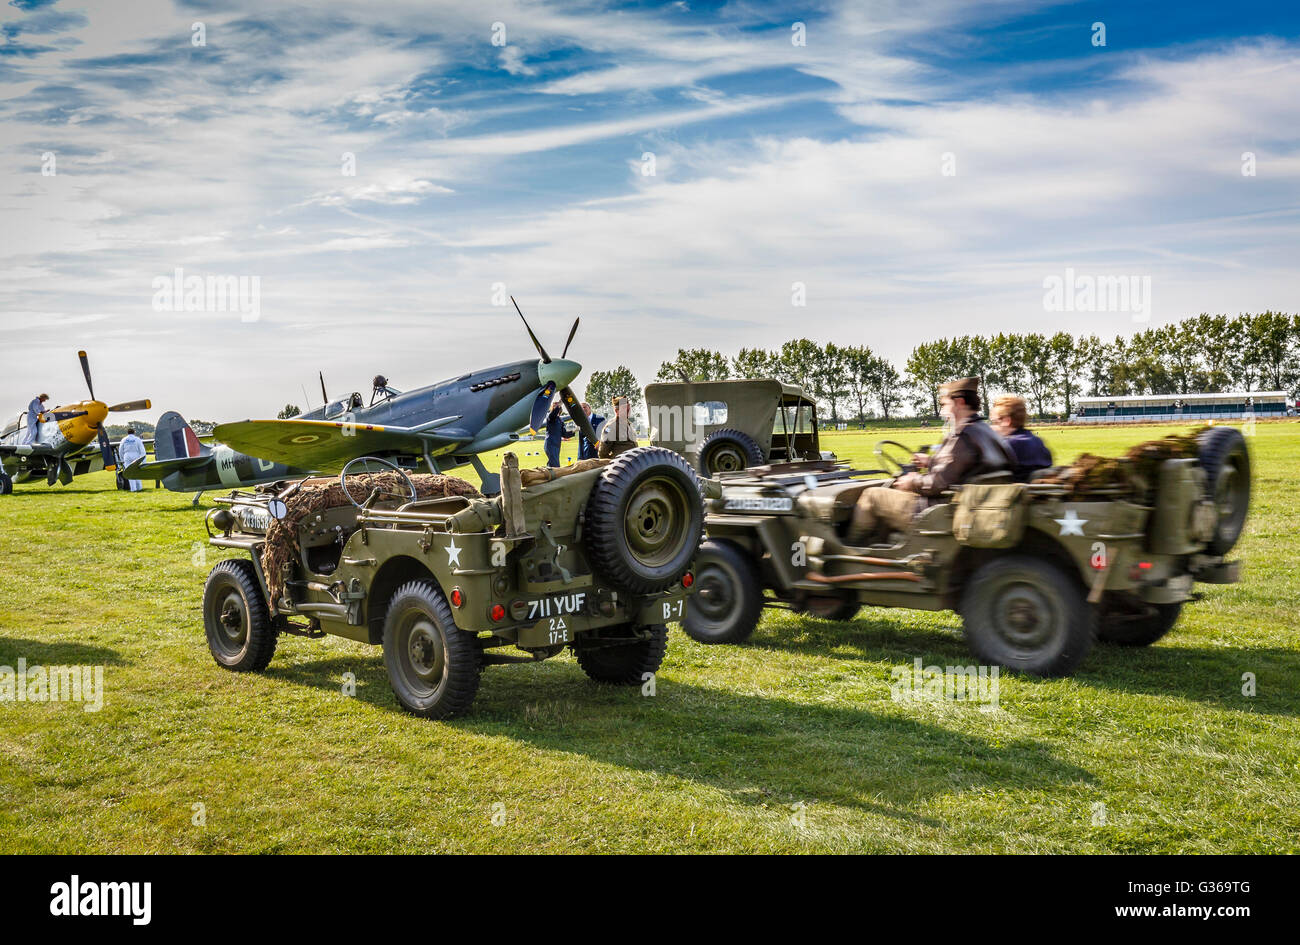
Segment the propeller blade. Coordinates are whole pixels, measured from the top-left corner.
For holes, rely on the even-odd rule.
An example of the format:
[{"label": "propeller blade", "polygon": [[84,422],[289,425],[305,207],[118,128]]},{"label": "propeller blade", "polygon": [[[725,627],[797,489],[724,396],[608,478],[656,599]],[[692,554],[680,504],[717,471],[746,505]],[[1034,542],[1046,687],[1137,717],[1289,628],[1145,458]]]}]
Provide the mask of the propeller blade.
[{"label": "propeller blade", "polygon": [[83,372],[88,388],[90,394],[91,400],[96,400],[93,389],[93,385],[87,355],[85,351],[79,351],[78,355]]},{"label": "propeller blade", "polygon": [[565,387],[560,392],[561,398],[565,405],[571,418],[578,429],[593,445],[600,442],[588,417],[582,409],[580,402],[570,387]]},{"label": "propeller blade", "polygon": [[563,350],[561,357],[563,359],[565,358],[578,329],[580,318],[575,318],[574,322]]},{"label": "propeller blade", "polygon": [[116,470],[116,462],[108,436],[102,424],[101,424],[98,431],[98,438],[101,454],[104,460],[104,468],[107,470]]},{"label": "propeller blade", "polygon": [[555,392],[555,382],[548,382],[538,396],[533,406],[530,418],[530,428],[535,431],[543,429]]},{"label": "propeller blade", "polygon": [[326,390],[326,386],[323,377],[323,371],[319,373],[322,396],[323,400],[323,404],[328,405],[329,399]]},{"label": "propeller blade", "polygon": [[531,328],[514,298],[511,295],[511,300],[524,323],[527,331],[537,350],[543,362],[550,363],[552,360]]},{"label": "propeller blade", "polygon": [[151,407],[151,401],[147,399],[121,403],[106,408],[110,412],[127,412],[148,409]]}]

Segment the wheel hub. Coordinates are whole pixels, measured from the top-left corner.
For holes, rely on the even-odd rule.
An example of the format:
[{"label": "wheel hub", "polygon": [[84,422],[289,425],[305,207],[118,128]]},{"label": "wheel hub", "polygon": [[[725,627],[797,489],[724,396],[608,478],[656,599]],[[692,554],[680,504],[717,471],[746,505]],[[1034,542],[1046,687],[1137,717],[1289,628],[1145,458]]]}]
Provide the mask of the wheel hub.
[{"label": "wheel hub", "polygon": [[434,625],[422,616],[410,624],[405,649],[406,660],[413,674],[421,683],[435,689],[440,685],[446,669],[445,655],[440,633]]},{"label": "wheel hub", "polygon": [[229,643],[236,647],[241,646],[247,635],[246,624],[246,615],[242,602],[237,594],[232,593],[222,602],[218,616],[218,622]]},{"label": "wheel hub", "polygon": [[678,511],[680,495],[664,482],[649,482],[633,496],[626,513],[626,533],[630,548],[641,560],[657,565],[671,559],[676,553],[680,527]]},{"label": "wheel hub", "polygon": [[1008,642],[1019,647],[1037,647],[1051,637],[1054,625],[1052,608],[1044,596],[1035,588],[1025,585],[1014,585],[1003,591],[997,610],[997,626],[1001,636]]},{"label": "wheel hub", "polygon": [[697,574],[698,600],[695,606],[708,618],[716,619],[725,615],[733,609],[735,602],[731,584],[719,568],[706,566]]}]

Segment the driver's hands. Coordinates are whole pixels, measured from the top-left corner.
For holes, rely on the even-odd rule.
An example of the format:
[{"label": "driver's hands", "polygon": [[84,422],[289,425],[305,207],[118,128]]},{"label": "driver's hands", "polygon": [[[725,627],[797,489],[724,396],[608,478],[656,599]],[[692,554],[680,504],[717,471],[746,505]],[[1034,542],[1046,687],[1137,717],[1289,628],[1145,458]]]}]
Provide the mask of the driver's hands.
[{"label": "driver's hands", "polygon": [[932,458],[927,454],[918,452],[912,454],[911,461],[913,465],[923,469],[928,468]]},{"label": "driver's hands", "polygon": [[893,488],[904,491],[915,492],[920,479],[920,475],[914,472],[909,472],[895,479],[893,483]]}]

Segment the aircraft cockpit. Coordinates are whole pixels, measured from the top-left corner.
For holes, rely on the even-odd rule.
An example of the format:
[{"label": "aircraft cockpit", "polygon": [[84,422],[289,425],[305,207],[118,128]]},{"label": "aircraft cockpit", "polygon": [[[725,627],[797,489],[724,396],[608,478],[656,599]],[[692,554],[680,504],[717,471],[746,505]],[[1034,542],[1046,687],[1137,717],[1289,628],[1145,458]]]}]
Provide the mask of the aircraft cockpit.
[{"label": "aircraft cockpit", "polygon": [[364,401],[362,395],[358,392],[353,392],[348,397],[332,402],[326,406],[323,419],[332,420],[349,413],[364,408]]},{"label": "aircraft cockpit", "polygon": [[387,378],[382,375],[377,375],[373,380],[373,388],[370,403],[371,406],[380,401],[385,401],[390,400],[400,395],[401,391],[389,386]]}]

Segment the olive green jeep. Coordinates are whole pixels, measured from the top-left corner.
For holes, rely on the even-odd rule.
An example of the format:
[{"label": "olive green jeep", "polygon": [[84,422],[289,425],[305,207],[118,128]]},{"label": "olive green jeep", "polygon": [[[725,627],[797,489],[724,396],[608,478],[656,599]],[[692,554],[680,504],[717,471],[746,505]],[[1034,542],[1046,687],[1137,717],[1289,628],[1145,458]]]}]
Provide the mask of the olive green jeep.
[{"label": "olive green jeep", "polygon": [[350,462],[337,479],[309,479],[230,494],[207,517],[211,545],[248,553],[216,564],[207,579],[202,606],[208,646],[219,665],[236,672],[261,671],[269,664],[281,633],[317,637],[329,633],[382,647],[390,683],[402,707],[427,718],[442,718],[467,711],[476,694],[483,665],[544,660],[569,648],[586,674],[599,682],[637,686],[658,669],[666,651],[667,624],[683,619],[694,581],[692,567],[701,537],[703,513],[699,481],[680,455],[644,446],[610,460],[589,460],[565,470],[521,470],[513,453],[504,458],[501,495],[485,499],[463,481],[443,476],[410,476],[390,463],[368,457]]},{"label": "olive green jeep", "polygon": [[1087,656],[1096,638],[1120,644],[1146,646],[1172,629],[1184,604],[1197,598],[1195,583],[1231,583],[1239,579],[1239,564],[1225,559],[1243,530],[1250,497],[1250,457],[1240,431],[1217,427],[1136,447],[1122,460],[1082,457],[1073,466],[1041,471],[1026,482],[1014,482],[1008,472],[995,471],[959,486],[920,512],[907,531],[883,536],[868,547],[849,546],[844,540],[855,504],[866,489],[890,487],[890,474],[911,469],[887,440],[875,450],[890,469],[856,470],[826,462],[779,464],[722,475],[706,505],[706,540],[696,560],[697,594],[683,628],[694,639],[708,643],[740,643],[753,632],[764,606],[782,607],[833,620],[849,620],[864,606],[958,611],[968,645],[981,662],[1045,676],[1070,675]]},{"label": "olive green jeep", "polygon": [[653,444],[687,456],[701,475],[709,477],[771,463],[835,458],[820,450],[816,402],[800,388],[770,378],[703,382],[672,382],[651,384],[644,388]]}]

